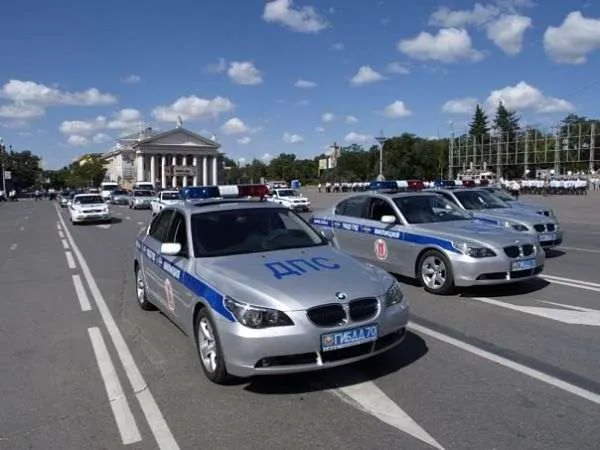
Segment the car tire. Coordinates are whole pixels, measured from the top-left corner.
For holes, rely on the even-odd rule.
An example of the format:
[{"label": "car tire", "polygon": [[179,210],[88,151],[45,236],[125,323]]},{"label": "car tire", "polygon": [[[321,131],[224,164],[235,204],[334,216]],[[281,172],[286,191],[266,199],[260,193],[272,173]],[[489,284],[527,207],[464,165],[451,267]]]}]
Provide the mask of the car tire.
[{"label": "car tire", "polygon": [[207,309],[203,308],[198,312],[195,322],[195,329],[197,349],[201,367],[206,377],[215,384],[229,384],[234,378],[227,372],[219,337],[214,322]]},{"label": "car tire", "polygon": [[419,260],[417,274],[419,282],[424,288],[428,292],[439,295],[447,295],[452,293],[455,288],[453,271],[450,263],[447,257],[442,253],[436,250],[428,250],[423,254]]},{"label": "car tire", "polygon": [[151,311],[157,308],[149,301],[147,297],[146,286],[145,280],[142,272],[139,266],[136,266],[135,273],[135,282],[136,294],[137,302],[140,308],[146,311]]}]

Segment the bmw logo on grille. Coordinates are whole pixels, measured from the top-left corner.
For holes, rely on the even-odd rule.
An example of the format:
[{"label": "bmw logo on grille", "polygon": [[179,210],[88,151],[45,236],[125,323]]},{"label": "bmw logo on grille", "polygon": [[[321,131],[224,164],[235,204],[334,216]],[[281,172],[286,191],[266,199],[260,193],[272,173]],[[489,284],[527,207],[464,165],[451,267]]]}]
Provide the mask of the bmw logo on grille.
[{"label": "bmw logo on grille", "polygon": [[338,300],[345,300],[347,298],[347,294],[342,292],[337,292],[335,295]]}]

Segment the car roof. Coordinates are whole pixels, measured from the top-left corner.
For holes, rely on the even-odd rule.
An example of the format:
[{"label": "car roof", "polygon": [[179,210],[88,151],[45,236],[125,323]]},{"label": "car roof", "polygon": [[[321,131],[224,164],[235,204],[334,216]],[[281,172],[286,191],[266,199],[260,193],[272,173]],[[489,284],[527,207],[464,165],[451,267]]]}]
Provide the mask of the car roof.
[{"label": "car roof", "polygon": [[98,193],[78,193],[80,194],[75,194],[75,196],[80,197],[87,196],[100,197],[100,194]]},{"label": "car roof", "polygon": [[287,208],[275,203],[250,199],[225,199],[195,199],[180,201],[175,204],[167,206],[162,210],[176,210],[181,212],[186,215],[191,215],[197,213],[217,212],[227,210],[258,209],[279,209],[290,210]]}]

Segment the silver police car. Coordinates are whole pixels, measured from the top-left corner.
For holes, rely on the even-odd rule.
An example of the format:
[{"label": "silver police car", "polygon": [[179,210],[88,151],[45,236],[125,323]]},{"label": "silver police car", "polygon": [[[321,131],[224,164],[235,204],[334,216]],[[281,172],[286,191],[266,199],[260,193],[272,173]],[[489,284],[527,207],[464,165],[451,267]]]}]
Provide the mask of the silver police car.
[{"label": "silver police car", "polygon": [[491,186],[487,186],[478,188],[491,193],[510,206],[514,208],[527,210],[531,212],[553,218],[558,220],[553,210],[552,209],[536,203],[521,201],[502,188]]},{"label": "silver police car", "polygon": [[134,263],[138,303],[144,309],[159,308],[189,335],[197,349],[204,373],[212,382],[225,383],[231,375],[241,377],[311,371],[354,362],[388,350],[401,342],[406,332],[408,305],[395,278],[376,266],[364,264],[333,247],[326,238],[290,209],[263,201],[220,199],[191,200],[167,206],[154,217],[148,228],[137,236]]},{"label": "silver police car", "polygon": [[475,218],[483,222],[517,231],[523,234],[536,237],[543,248],[548,249],[561,245],[563,238],[563,232],[556,218],[538,214],[534,211],[514,208],[491,193],[479,188],[467,188],[447,189],[435,188],[425,190],[440,194],[469,213]]},{"label": "silver police car", "polygon": [[352,255],[374,263],[391,272],[417,279],[427,291],[437,294],[449,294],[457,287],[511,283],[534,277],[543,271],[545,254],[535,237],[490,225],[476,221],[457,206],[435,193],[403,193],[391,194],[372,192],[349,197],[339,202],[332,210],[312,216],[310,222],[322,230],[333,234],[333,241],[337,247]]}]

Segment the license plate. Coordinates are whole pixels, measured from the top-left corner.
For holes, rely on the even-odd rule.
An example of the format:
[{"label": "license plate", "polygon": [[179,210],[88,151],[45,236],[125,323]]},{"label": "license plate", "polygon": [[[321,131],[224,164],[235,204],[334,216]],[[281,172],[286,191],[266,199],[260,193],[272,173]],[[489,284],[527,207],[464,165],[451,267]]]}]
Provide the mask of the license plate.
[{"label": "license plate", "polygon": [[543,234],[540,234],[539,237],[539,241],[542,242],[555,241],[556,239],[556,233],[547,233]]},{"label": "license plate", "polygon": [[516,261],[512,263],[512,271],[524,270],[528,269],[532,269],[536,267],[536,260],[534,259],[528,259],[526,260]]},{"label": "license plate", "polygon": [[332,333],[323,334],[321,337],[321,346],[323,351],[328,351],[345,348],[364,343],[375,341],[378,337],[378,329],[376,325],[368,325],[370,326],[365,326]]}]

